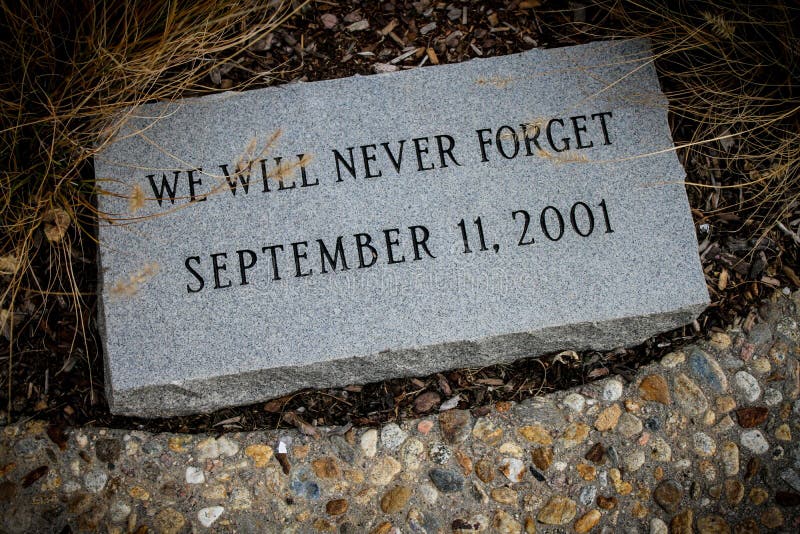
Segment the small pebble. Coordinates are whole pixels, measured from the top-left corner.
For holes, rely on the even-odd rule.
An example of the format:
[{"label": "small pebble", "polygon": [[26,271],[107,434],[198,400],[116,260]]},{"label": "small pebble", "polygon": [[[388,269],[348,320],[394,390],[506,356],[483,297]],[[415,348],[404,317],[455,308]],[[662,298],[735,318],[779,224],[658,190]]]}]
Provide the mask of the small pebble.
[{"label": "small pebble", "polygon": [[395,423],[387,423],[381,430],[381,443],[390,452],[398,449],[405,441],[408,437],[408,433],[404,431]]},{"label": "small pebble", "polygon": [[671,352],[664,356],[661,361],[661,365],[666,368],[672,369],[685,362],[686,357],[685,353],[681,352]]},{"label": "small pebble", "polygon": [[782,394],[779,390],[772,388],[767,388],[764,392],[764,401],[767,406],[773,407],[778,405],[782,402],[783,398]]},{"label": "small pebble", "polygon": [[89,492],[94,493],[99,493],[105,486],[108,480],[108,475],[104,471],[94,470],[87,473],[84,477],[84,484]]},{"label": "small pebble", "polygon": [[775,506],[771,506],[761,514],[760,520],[763,526],[769,529],[776,529],[784,525],[784,520],[783,514],[779,508]]},{"label": "small pebble", "polygon": [[639,393],[642,399],[648,401],[656,402],[667,405],[671,404],[671,398],[668,385],[665,378],[661,375],[653,374],[644,377],[640,383],[639,388]]},{"label": "small pebble", "polygon": [[600,432],[604,432],[612,430],[616,427],[621,416],[622,410],[619,404],[614,404],[601,411],[594,423],[595,428]]},{"label": "small pebble", "polygon": [[361,437],[360,441],[360,445],[363,452],[365,456],[370,458],[375,456],[377,451],[377,445],[378,433],[376,429],[368,429]]},{"label": "small pebble", "polygon": [[429,454],[431,459],[433,462],[441,465],[447,463],[452,456],[452,453],[449,447],[441,443],[434,443],[430,448]]},{"label": "small pebble", "polygon": [[512,482],[520,482],[525,472],[525,466],[523,462],[517,458],[507,457],[500,460],[499,467],[500,471]]},{"label": "small pebble", "polygon": [[659,518],[655,517],[650,519],[650,523],[649,534],[668,534],[669,532],[667,525],[664,521]]},{"label": "small pebble", "polygon": [[509,514],[503,510],[498,510],[495,514],[492,520],[492,531],[501,534],[519,534],[522,530],[522,525],[518,522]]},{"label": "small pebble", "polygon": [[749,402],[755,402],[760,398],[762,391],[757,379],[745,371],[738,371],[734,377],[734,384],[737,391]]},{"label": "small pebble", "polygon": [[597,490],[596,486],[592,485],[587,485],[582,487],[579,493],[578,499],[582,506],[588,506],[594,502],[597,496]]},{"label": "small pebble", "polygon": [[707,515],[709,516],[704,516],[697,519],[697,529],[699,534],[717,534],[730,533],[731,531],[730,525],[725,520],[725,519],[718,515]]},{"label": "small pebble", "polygon": [[763,375],[767,374],[771,372],[771,364],[768,358],[755,358],[751,363],[751,367],[753,371],[758,374]]},{"label": "small pebble", "polygon": [[671,448],[664,439],[660,437],[657,437],[650,441],[650,447],[651,457],[656,461],[667,462],[671,461],[672,455]]},{"label": "small pebble", "polygon": [[463,476],[456,471],[438,468],[434,468],[429,471],[429,476],[433,483],[439,491],[446,493],[451,493],[459,491],[463,488],[464,480]]},{"label": "small pebble", "polygon": [[707,353],[696,348],[691,350],[688,360],[688,366],[690,371],[699,381],[719,394],[727,391],[728,383],[725,373],[717,361]]},{"label": "small pebble", "polygon": [[678,374],[674,379],[674,390],[676,401],[686,415],[693,417],[701,416],[708,408],[708,401],[703,391],[694,381],[684,374]]},{"label": "small pebble", "polygon": [[712,438],[703,432],[697,432],[693,434],[693,446],[694,450],[698,455],[707,457],[715,455],[716,450],[716,444]]},{"label": "small pebble", "polygon": [[725,474],[729,477],[737,475],[739,471],[740,458],[738,445],[730,440],[722,444],[720,454],[722,463]]},{"label": "small pebble", "polygon": [[557,495],[551,498],[543,508],[537,513],[537,520],[542,523],[549,525],[562,525],[570,522],[575,516],[577,512],[577,507],[574,501],[564,496]]},{"label": "small pebble", "polygon": [[221,506],[210,506],[212,507],[207,507],[200,510],[197,515],[199,521],[204,527],[208,528],[221,516],[225,509]]},{"label": "small pebble", "polygon": [[609,380],[604,386],[602,392],[602,398],[604,401],[611,402],[617,401],[622,395],[623,391],[623,385],[620,381],[616,380]]},{"label": "small pebble", "polygon": [[626,439],[630,439],[642,432],[643,428],[642,421],[636,416],[626,412],[621,415],[619,419],[616,431]]},{"label": "small pebble", "polygon": [[639,470],[644,464],[646,459],[645,454],[643,450],[636,450],[624,456],[624,464],[627,472],[635,472]]},{"label": "small pebble", "polygon": [[563,398],[563,404],[574,412],[581,413],[585,407],[586,401],[585,397],[577,393],[571,393]]},{"label": "small pebble", "polygon": [[741,445],[753,453],[758,455],[766,453],[769,449],[769,445],[760,430],[756,429],[749,430],[746,430],[741,433],[740,440]]},{"label": "small pebble", "polygon": [[201,484],[205,482],[205,478],[203,470],[199,468],[192,466],[186,467],[185,478],[186,483],[191,484]]},{"label": "small pebble", "polygon": [[774,432],[775,438],[781,441],[791,441],[792,439],[791,429],[790,429],[789,425],[784,423],[779,426]]},{"label": "small pebble", "polygon": [[671,514],[675,513],[680,505],[683,495],[683,490],[677,482],[670,480],[665,480],[658,484],[653,492],[653,498],[666,512]]}]

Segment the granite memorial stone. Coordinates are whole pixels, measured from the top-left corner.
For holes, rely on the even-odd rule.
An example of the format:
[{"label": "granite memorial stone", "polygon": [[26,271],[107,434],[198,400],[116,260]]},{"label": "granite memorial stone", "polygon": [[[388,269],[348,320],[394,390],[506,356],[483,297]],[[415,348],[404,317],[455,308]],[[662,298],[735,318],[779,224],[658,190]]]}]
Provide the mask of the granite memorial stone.
[{"label": "granite memorial stone", "polygon": [[331,387],[468,366],[481,366],[566,349],[606,349],[638,343],[652,335],[693,321],[709,300],[680,167],[667,123],[666,107],[646,41],[621,41],[547,50],[369,76],[305,83],[140,106],[95,159],[96,177],[106,194],[100,194],[101,329],[105,355],[107,393],[113,413],[152,417],[177,415],[260,401],[307,387]]}]

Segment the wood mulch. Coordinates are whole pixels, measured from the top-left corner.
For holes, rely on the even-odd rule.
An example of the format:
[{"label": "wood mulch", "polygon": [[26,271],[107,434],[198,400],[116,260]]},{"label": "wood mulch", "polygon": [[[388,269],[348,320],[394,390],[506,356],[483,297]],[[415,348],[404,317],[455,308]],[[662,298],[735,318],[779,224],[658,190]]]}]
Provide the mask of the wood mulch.
[{"label": "wood mulch", "polygon": [[[82,239],[83,248],[73,246],[71,257],[75,276],[85,296],[83,308],[76,313],[69,296],[52,295],[46,300],[33,291],[23,297],[19,312],[10,385],[10,419],[43,418],[52,422],[53,432],[66,425],[94,424],[160,431],[201,432],[312,425],[371,425],[437,409],[445,402],[480,412],[497,402],[514,401],[587,382],[615,373],[627,378],[635,369],[703,335],[731,324],[752,325],[762,301],[774,291],[800,286],[795,267],[800,265],[795,226],[763,236],[745,219],[751,214],[718,208],[737,205],[739,192],[735,189],[689,187],[688,191],[698,232],[700,252],[713,303],[694,325],[657,336],[638,347],[609,352],[565,353],[477,369],[462,369],[426,376],[299,393],[256,405],[227,409],[211,414],[151,421],[109,415],[103,391],[103,368],[96,325],[95,252],[89,239]],[[514,53],[537,47],[565,46],[589,41],[589,37],[566,29],[569,23],[585,20],[588,24],[606,15],[590,8],[571,8],[565,3],[549,2],[537,10],[538,1],[438,2],[317,1],[270,36],[255,43],[233,60],[220,63],[208,79],[210,89],[238,88],[258,74],[252,86],[370,74]],[[691,182],[719,184],[736,179],[730,171],[710,172],[719,163],[680,152]],[[0,335],[0,418],[9,417],[8,338]],[[36,274],[46,281],[54,259],[43,253],[37,258]],[[692,127],[673,119],[673,133],[677,142],[691,139]]]}]

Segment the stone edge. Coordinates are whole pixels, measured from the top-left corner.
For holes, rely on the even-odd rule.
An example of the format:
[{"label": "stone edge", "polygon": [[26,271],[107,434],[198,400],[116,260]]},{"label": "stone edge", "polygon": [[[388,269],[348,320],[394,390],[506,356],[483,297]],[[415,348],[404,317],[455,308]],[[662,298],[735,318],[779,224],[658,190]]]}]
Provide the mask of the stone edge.
[{"label": "stone edge", "polygon": [[385,351],[364,357],[354,357],[325,361],[303,366],[287,366],[170,384],[164,384],[114,391],[110,371],[106,366],[106,393],[111,412],[116,415],[154,418],[206,413],[222,408],[257,403],[307,388],[309,383],[317,381],[329,388],[402,377],[425,375],[452,369],[461,362],[475,367],[510,362],[527,357],[535,357],[565,349],[580,351],[589,349],[609,350],[623,346],[634,346],[657,334],[692,322],[708,305],[708,300],[673,311],[641,317],[625,317],[597,323],[570,324],[529,332],[502,335],[475,341],[454,342],[398,351]]}]

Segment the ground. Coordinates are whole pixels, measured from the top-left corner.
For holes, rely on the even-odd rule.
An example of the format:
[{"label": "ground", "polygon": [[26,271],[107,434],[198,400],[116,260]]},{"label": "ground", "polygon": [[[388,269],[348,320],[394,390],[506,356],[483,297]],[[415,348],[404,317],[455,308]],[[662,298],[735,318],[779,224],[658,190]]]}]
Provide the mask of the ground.
[{"label": "ground", "polygon": [[0,439],[0,528],[4,532],[197,532],[365,532],[378,533],[565,532],[736,533],[798,532],[800,523],[800,291],[791,296],[777,294],[748,329],[730,328],[675,351],[627,376],[615,376],[583,386],[518,402],[498,402],[468,410],[424,405],[422,416],[372,428],[346,426],[188,435],[84,426],[65,430],[42,421],[22,422],[3,428]]}]

